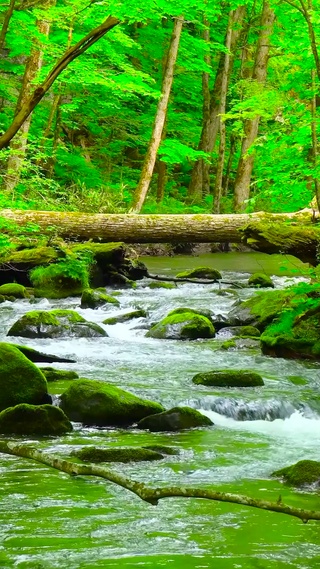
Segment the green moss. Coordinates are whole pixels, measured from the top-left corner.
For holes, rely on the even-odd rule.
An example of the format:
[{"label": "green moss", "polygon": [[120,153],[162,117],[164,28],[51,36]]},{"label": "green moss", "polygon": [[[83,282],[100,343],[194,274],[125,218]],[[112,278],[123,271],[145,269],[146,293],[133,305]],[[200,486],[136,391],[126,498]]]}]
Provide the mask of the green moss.
[{"label": "green moss", "polygon": [[161,339],[179,339],[192,340],[200,338],[212,338],[215,334],[215,330],[211,322],[208,318],[197,313],[186,309],[178,309],[173,311],[166,317],[158,323],[153,326],[147,333],[146,336]]},{"label": "green moss", "polygon": [[313,359],[318,359],[320,356],[320,290],[319,284],[311,284],[301,283],[300,285],[291,289],[296,294],[291,296],[289,305],[279,314],[278,318],[269,325],[261,336],[261,345],[263,353],[283,357],[297,357]]},{"label": "green moss", "polygon": [[157,282],[152,282],[147,285],[148,288],[153,289],[158,289],[162,288],[167,289],[175,289],[176,287],[176,285],[172,283],[167,282],[155,281]]},{"label": "green moss", "polygon": [[96,243],[88,241],[88,242],[80,244],[73,245],[70,249],[75,253],[82,253],[89,252],[93,255],[94,259],[98,262],[102,262],[108,264],[114,262],[115,258],[116,257],[124,255],[124,245],[122,242]]},{"label": "green moss", "polygon": [[137,447],[125,447],[115,448],[117,447],[109,448],[85,447],[75,451],[71,454],[86,462],[98,463],[107,462],[119,462],[123,463],[149,461],[159,460],[163,459],[163,455],[155,451]]},{"label": "green moss", "polygon": [[267,288],[269,287],[274,288],[274,284],[272,280],[268,275],[261,273],[255,273],[250,276],[250,277],[248,281],[248,285],[250,286],[254,286],[262,288]]},{"label": "green moss", "polygon": [[147,315],[146,311],[142,310],[137,310],[120,315],[113,317],[108,318],[103,321],[103,324],[108,325],[113,325],[119,323],[123,323],[131,320],[137,318],[145,318]]},{"label": "green moss", "polygon": [[320,483],[320,462],[315,461],[311,460],[302,460],[293,465],[284,468],[277,471],[273,472],[272,476],[281,477],[287,483],[294,486],[299,487],[316,483]]},{"label": "green moss", "polygon": [[221,349],[226,350],[230,349],[231,348],[236,348],[236,342],[233,340],[227,340],[221,344]]},{"label": "green moss", "polygon": [[71,420],[82,422],[89,425],[107,426],[120,425],[129,425],[138,421],[144,417],[156,413],[161,413],[164,409],[160,404],[139,398],[132,394],[107,383],[98,381],[83,379],[75,380],[61,397],[61,407]]},{"label": "green moss", "polygon": [[10,336],[21,336],[31,338],[47,338],[62,337],[68,335],[79,337],[107,336],[107,334],[99,325],[87,321],[75,311],[71,310],[54,310],[50,311],[32,311],[27,313],[14,323],[7,334]]},{"label": "green moss", "polygon": [[94,309],[109,303],[117,306],[121,306],[118,300],[112,296],[98,290],[91,289],[87,288],[89,289],[84,290],[82,294],[81,301],[81,308],[89,308]]},{"label": "green moss", "polygon": [[226,387],[252,387],[265,385],[264,384],[262,377],[257,373],[245,370],[219,370],[215,371],[205,372],[196,374],[192,379],[193,383],[207,386]]},{"label": "green moss", "polygon": [[288,379],[292,384],[297,385],[306,385],[308,383],[307,380],[299,376],[289,376]]},{"label": "green moss", "polygon": [[9,263],[13,265],[26,264],[28,267],[32,267],[40,265],[44,265],[52,262],[58,259],[58,253],[56,249],[52,247],[37,247],[35,248],[25,249],[17,251],[5,251],[1,258],[1,262],[5,263]]},{"label": "green moss", "polygon": [[21,404],[6,409],[0,413],[0,433],[5,434],[36,435],[60,435],[72,430],[72,425],[61,409],[47,404],[38,406],[25,404]]},{"label": "green moss", "polygon": [[4,343],[0,343],[0,410],[22,403],[41,404],[47,396],[47,383],[44,376],[40,370],[31,362],[14,346]]},{"label": "green moss", "polygon": [[174,456],[175,455],[179,455],[180,453],[179,449],[176,449],[176,448],[158,444],[153,444],[149,445],[146,445],[142,447],[142,448],[156,452],[157,452],[163,455],[170,455]]},{"label": "green moss", "polygon": [[261,333],[258,328],[257,328],[253,326],[244,326],[240,327],[239,333],[236,335],[242,338],[255,338],[260,337]]},{"label": "green moss", "polygon": [[170,431],[176,431],[193,428],[209,426],[213,425],[212,421],[207,417],[203,415],[198,411],[189,407],[176,407],[153,416],[144,417],[137,425],[139,429],[147,429],[153,432]]},{"label": "green moss", "polygon": [[219,280],[223,279],[221,274],[218,270],[210,268],[211,267],[199,267],[197,268],[181,272],[176,275],[176,278],[195,278],[213,280]]},{"label": "green moss", "polygon": [[79,379],[79,375],[75,372],[74,371],[58,370],[54,368],[48,367],[44,367],[40,369],[47,381],[48,382],[63,381],[70,380]]},{"label": "green moss", "polygon": [[29,296],[24,286],[14,283],[6,283],[8,284],[1,285],[0,288],[0,295],[6,296],[10,296],[19,299],[26,298]]}]

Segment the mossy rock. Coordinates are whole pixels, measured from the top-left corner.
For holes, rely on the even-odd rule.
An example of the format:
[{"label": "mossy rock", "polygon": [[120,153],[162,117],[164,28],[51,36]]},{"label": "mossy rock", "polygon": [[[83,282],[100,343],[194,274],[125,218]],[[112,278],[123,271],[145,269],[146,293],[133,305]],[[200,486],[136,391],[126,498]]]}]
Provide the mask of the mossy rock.
[{"label": "mossy rock", "polygon": [[309,382],[306,379],[299,376],[288,376],[287,380],[288,379],[293,385],[305,385]]},{"label": "mossy rock", "polygon": [[87,321],[75,311],[71,310],[53,310],[51,311],[32,311],[27,313],[14,323],[8,332],[7,336],[20,336],[30,338],[55,338],[72,336],[73,337],[83,337],[88,338],[104,336],[109,336],[99,325]]},{"label": "mossy rock", "polygon": [[7,434],[32,435],[60,435],[72,431],[72,425],[62,410],[57,407],[48,404],[42,405],[31,405],[23,403],[6,409],[0,413],[0,434]]},{"label": "mossy rock", "polygon": [[264,331],[260,339],[262,352],[267,355],[279,357],[300,358],[320,360],[320,284],[313,284],[302,283],[292,289],[296,294],[291,297],[291,301],[279,315]]},{"label": "mossy rock", "polygon": [[250,276],[250,277],[248,281],[248,285],[251,286],[262,288],[274,288],[274,284],[272,280],[268,275],[261,273],[255,273]]},{"label": "mossy rock", "polygon": [[147,417],[139,421],[137,427],[140,429],[147,429],[152,432],[173,431],[178,431],[186,429],[209,426],[213,425],[212,421],[207,417],[203,415],[198,411],[189,407],[176,407],[158,414]]},{"label": "mossy rock", "polygon": [[226,325],[231,326],[253,326],[262,331],[280,315],[282,311],[287,309],[290,305],[295,295],[293,291],[289,289],[280,291],[278,290],[258,292],[251,298],[236,305],[228,314],[226,318]]},{"label": "mossy rock", "polygon": [[302,460],[292,465],[279,470],[272,473],[272,476],[279,477],[283,478],[286,483],[293,486],[298,487],[302,487],[307,485],[316,484],[320,484],[320,462],[311,460]]},{"label": "mossy rock", "polygon": [[81,298],[81,308],[87,309],[85,308],[95,309],[102,306],[106,304],[112,304],[116,306],[120,306],[120,302],[117,299],[110,295],[106,294],[106,292],[101,292],[101,290],[93,289],[87,289],[83,291]]},{"label": "mossy rock", "polygon": [[76,296],[80,295],[85,287],[88,286],[89,272],[88,268],[83,268],[82,276],[72,275],[72,265],[70,265],[70,270],[67,269],[67,262],[57,262],[44,267],[40,266],[32,270],[29,276],[34,287],[34,293],[35,297],[55,299],[66,298],[70,296]]},{"label": "mossy rock", "polygon": [[65,358],[57,356],[50,354],[43,353],[36,350],[27,346],[15,344],[9,344],[15,347],[32,362],[37,363],[76,363],[76,361],[69,358]]},{"label": "mossy rock", "polygon": [[222,280],[222,275],[218,270],[207,267],[199,267],[197,268],[181,272],[176,275],[176,278],[180,278],[183,279],[188,278],[195,279]]},{"label": "mossy rock", "polygon": [[236,348],[236,342],[233,340],[227,340],[221,344],[221,349],[226,350],[227,350],[231,349]]},{"label": "mossy rock", "polygon": [[0,343],[0,411],[19,404],[24,403],[39,405],[48,401],[47,386],[46,380],[42,372],[14,346],[6,343]]},{"label": "mossy rock", "polygon": [[155,281],[148,283],[146,286],[151,289],[161,289],[159,288],[168,289],[175,289],[176,287],[176,285],[172,283],[159,281]]},{"label": "mossy rock", "polygon": [[259,338],[261,334],[260,330],[253,326],[248,326],[250,325],[246,326],[240,326],[224,327],[221,331],[221,337],[226,336],[226,335],[230,336],[230,335],[235,338],[239,337],[242,338]]},{"label": "mossy rock", "polygon": [[122,463],[150,461],[159,460],[163,459],[163,454],[145,448],[135,447],[119,447],[105,448],[88,446],[78,450],[73,451],[72,455],[86,462],[96,463],[111,462],[120,462]]},{"label": "mossy rock", "polygon": [[180,451],[176,448],[164,445],[158,444],[153,444],[149,445],[144,445],[142,448],[153,451],[159,453],[163,455],[175,456],[180,454]]},{"label": "mossy rock", "polygon": [[142,399],[128,392],[118,388],[105,382],[84,379],[80,379],[72,382],[70,386],[61,396],[60,406],[71,420],[83,423],[87,425],[108,426],[126,426],[137,422],[146,416],[156,413],[161,413],[164,409],[160,404],[150,401]]},{"label": "mossy rock", "polygon": [[47,381],[47,382],[64,381],[79,379],[79,375],[76,372],[67,370],[58,370],[54,368],[50,367],[42,367],[41,370],[45,377]]},{"label": "mossy rock", "polygon": [[12,297],[15,299],[19,299],[28,298],[29,296],[25,287],[19,284],[13,283],[8,283],[0,286],[0,295],[4,297]]},{"label": "mossy rock", "polygon": [[215,330],[210,320],[206,317],[192,311],[185,311],[181,313],[175,311],[156,324],[147,332],[146,337],[150,337],[160,339],[170,339],[189,340],[213,338],[215,335]]},{"label": "mossy rock", "polygon": [[195,309],[188,307],[179,307],[170,311],[167,315],[168,316],[177,315],[175,314],[191,313],[202,316],[204,316],[210,320],[213,324],[213,318],[211,310],[207,309]]},{"label": "mossy rock", "polygon": [[5,302],[6,301],[6,297],[2,295],[0,295],[0,304]]},{"label": "mossy rock", "polygon": [[147,317],[147,313],[144,309],[141,309],[133,311],[113,317],[108,318],[103,321],[103,324],[108,325],[113,325],[126,322],[136,318],[143,318]]},{"label": "mossy rock", "polygon": [[222,387],[248,387],[263,386],[264,384],[262,377],[258,374],[254,372],[243,370],[218,370],[216,371],[204,372],[196,374],[192,379],[192,383],[199,385]]}]

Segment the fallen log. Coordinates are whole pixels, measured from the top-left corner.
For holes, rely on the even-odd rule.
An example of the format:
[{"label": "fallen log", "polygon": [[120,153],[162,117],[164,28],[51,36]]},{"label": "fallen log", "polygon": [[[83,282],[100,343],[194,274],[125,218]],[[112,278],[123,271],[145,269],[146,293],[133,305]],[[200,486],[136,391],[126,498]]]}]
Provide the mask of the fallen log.
[{"label": "fallen log", "polygon": [[142,500],[152,505],[158,505],[158,500],[171,497],[192,498],[199,498],[236,504],[284,514],[296,517],[306,523],[310,520],[315,520],[320,521],[320,511],[315,511],[307,510],[290,506],[283,503],[281,497],[275,502],[251,498],[247,496],[202,488],[192,487],[162,487],[154,488],[125,476],[104,466],[93,464],[77,464],[69,460],[63,459],[58,456],[43,452],[34,447],[24,444],[18,444],[14,442],[0,441],[0,452],[7,454],[31,459],[73,476],[94,476],[103,478],[133,493]]},{"label": "fallen log", "polygon": [[269,226],[276,222],[280,223],[304,225],[310,224],[316,219],[314,210],[304,210],[295,213],[273,214],[258,212],[251,214],[231,214],[211,215],[207,214],[169,215],[104,214],[91,214],[75,212],[69,212],[18,210],[0,210],[0,217],[22,226],[29,224],[36,224],[42,232],[67,239],[85,241],[89,240],[101,242],[121,241],[127,243],[183,243],[240,242],[244,239],[240,229],[251,223],[266,222]]}]

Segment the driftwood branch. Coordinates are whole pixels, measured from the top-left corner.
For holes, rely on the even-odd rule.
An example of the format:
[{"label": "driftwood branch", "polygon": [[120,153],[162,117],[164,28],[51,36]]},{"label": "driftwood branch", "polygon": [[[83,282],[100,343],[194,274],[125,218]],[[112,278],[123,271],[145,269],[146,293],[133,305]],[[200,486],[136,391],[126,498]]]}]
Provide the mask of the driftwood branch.
[{"label": "driftwood branch", "polygon": [[63,459],[54,455],[45,453],[34,448],[28,445],[20,445],[13,442],[0,441],[0,452],[7,454],[31,459],[73,476],[96,476],[107,480],[130,491],[146,502],[153,505],[157,505],[159,500],[170,497],[195,498],[199,498],[242,505],[289,515],[299,518],[305,523],[310,520],[315,520],[320,521],[320,511],[314,511],[306,510],[289,506],[282,503],[281,498],[276,502],[256,499],[241,495],[215,491],[215,490],[190,487],[173,487],[151,488],[143,483],[135,481],[116,472],[104,466],[92,464],[77,464],[71,461]]},{"label": "driftwood branch", "polygon": [[166,282],[181,283],[185,282],[195,284],[217,284],[215,283],[223,284],[232,285],[239,289],[243,287],[234,282],[215,279],[211,280],[207,279],[202,280],[200,279],[180,278],[174,277],[166,277],[158,275],[154,275],[147,273],[146,277],[155,280]]}]

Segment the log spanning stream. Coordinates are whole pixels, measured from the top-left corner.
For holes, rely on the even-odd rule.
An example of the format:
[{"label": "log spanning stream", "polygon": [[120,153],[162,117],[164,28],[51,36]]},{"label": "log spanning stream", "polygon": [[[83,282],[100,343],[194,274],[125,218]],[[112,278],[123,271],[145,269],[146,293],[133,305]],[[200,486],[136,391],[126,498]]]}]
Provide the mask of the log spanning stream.
[{"label": "log spanning stream", "polygon": [[[148,318],[105,327],[110,337],[98,339],[29,340],[28,345],[47,352],[76,359],[76,364],[56,364],[59,369],[74,369],[83,377],[104,380],[170,407],[181,404],[191,405],[209,416],[215,422],[215,427],[170,433],[152,433],[130,429],[94,429],[75,424],[75,432],[56,438],[30,438],[30,444],[67,458],[73,449],[86,445],[118,446],[169,445],[181,450],[179,455],[169,456],[158,462],[111,465],[122,474],[151,485],[195,486],[242,494],[275,502],[279,496],[289,505],[309,509],[319,509],[319,494],[291,489],[269,476],[273,471],[302,459],[319,460],[320,418],[319,387],[320,363],[268,358],[262,355],[257,347],[226,351],[218,349],[220,340],[185,342],[145,339],[145,325],[158,320],[171,309],[181,306],[210,309],[215,313],[226,314],[237,297],[248,298],[254,290],[246,288],[221,296],[214,285],[181,284],[173,290],[147,288],[148,281],[141,281],[135,290],[122,290],[119,296],[120,308],[111,306],[96,310],[80,310],[78,298],[55,301],[39,300],[36,309],[74,308],[87,319],[100,323],[107,317],[139,307],[148,310]],[[28,460],[0,453],[0,567],[4,569],[96,569],[110,567],[182,568],[255,569],[316,568],[320,561],[319,522],[310,522],[306,525],[291,517],[232,504],[175,498],[161,501],[157,507],[146,503],[124,489],[97,478],[73,477]],[[220,368],[250,369],[262,374],[266,386],[244,390],[209,388],[192,384],[191,379],[196,372]],[[170,275],[183,268],[205,263],[194,258],[150,259],[150,271]],[[18,301],[0,306],[1,342],[9,327],[19,316],[30,309],[29,301]],[[230,262],[246,271],[246,257],[252,265],[255,255],[223,257],[229,265],[223,276],[226,281],[245,282],[249,274],[233,272]],[[293,279],[273,276],[277,289],[287,286]],[[67,385],[59,382],[49,384],[50,392],[58,395]],[[212,263],[223,256],[214,255]],[[297,385],[296,377],[305,380]],[[13,339],[25,344],[25,339]]]}]

